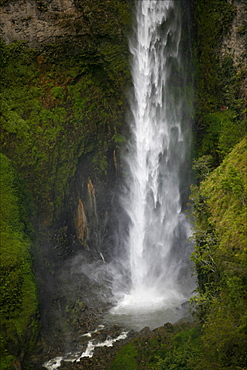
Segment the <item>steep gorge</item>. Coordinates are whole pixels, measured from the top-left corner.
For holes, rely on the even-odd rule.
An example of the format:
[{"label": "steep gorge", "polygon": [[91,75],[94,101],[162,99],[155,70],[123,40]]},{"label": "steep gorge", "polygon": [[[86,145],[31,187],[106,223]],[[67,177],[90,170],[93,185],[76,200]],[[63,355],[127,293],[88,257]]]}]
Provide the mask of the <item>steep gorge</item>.
[{"label": "steep gorge", "polygon": [[[113,247],[113,236],[116,231],[114,212],[111,204],[115,188],[121,180],[122,175],[120,149],[129,134],[125,126],[126,102],[126,92],[130,81],[127,39],[132,22],[131,1],[14,1],[1,1],[1,100],[1,135],[2,153],[10,159],[29,192],[24,197],[34,231],[31,236],[35,275],[38,283],[43,332],[38,343],[38,350],[47,352],[50,346],[59,351],[64,349],[62,342],[69,343],[74,331],[86,332],[99,323],[100,311],[105,309],[104,299],[109,292],[102,292],[101,304],[92,292],[98,288],[89,284],[87,276],[81,273],[79,266],[88,261],[109,260]],[[246,44],[245,1],[222,1],[194,1],[194,28],[196,94],[195,143],[198,177],[204,176],[205,160],[215,168],[241,139],[245,133],[246,65]],[[18,322],[27,308],[23,307],[8,320],[3,322],[2,354],[4,359],[18,368],[28,352],[28,342],[35,340],[30,330],[22,330]],[[30,223],[22,221],[25,234],[30,234]],[[65,271],[73,266],[75,274],[67,275]],[[35,320],[34,327],[38,324],[38,316],[32,316]],[[7,301],[7,309],[13,305],[13,301]],[[73,259],[80,252],[80,260]],[[12,337],[20,339],[13,342]],[[210,341],[210,333],[206,340]]]}]

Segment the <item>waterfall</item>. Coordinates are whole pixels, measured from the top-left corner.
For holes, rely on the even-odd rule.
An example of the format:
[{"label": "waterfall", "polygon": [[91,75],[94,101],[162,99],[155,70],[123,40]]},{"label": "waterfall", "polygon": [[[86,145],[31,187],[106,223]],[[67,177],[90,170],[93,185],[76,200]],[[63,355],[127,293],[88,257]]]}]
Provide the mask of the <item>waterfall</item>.
[{"label": "waterfall", "polygon": [[190,234],[190,224],[184,213],[184,206],[189,186],[190,109],[186,101],[186,70],[181,49],[182,21],[180,1],[138,0],[136,4],[136,22],[134,34],[129,44],[132,57],[132,69],[133,91],[130,101],[131,111],[133,119],[130,123],[131,137],[126,158],[128,173],[122,205],[129,219],[129,228],[124,247],[125,253],[122,263],[129,277],[128,291],[124,292],[113,311],[116,315],[128,311],[172,306],[186,301],[191,293],[191,283],[189,261],[191,246],[188,241]]}]

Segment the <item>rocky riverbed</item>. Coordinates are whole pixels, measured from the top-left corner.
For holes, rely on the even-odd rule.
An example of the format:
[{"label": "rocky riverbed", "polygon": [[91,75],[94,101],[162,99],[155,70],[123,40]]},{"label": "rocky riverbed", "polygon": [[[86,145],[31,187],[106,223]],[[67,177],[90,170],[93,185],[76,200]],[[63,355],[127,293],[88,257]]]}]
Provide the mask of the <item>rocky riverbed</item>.
[{"label": "rocky riverbed", "polygon": [[153,343],[156,343],[156,350],[158,351],[171,343],[173,337],[182,330],[188,330],[195,327],[195,323],[184,323],[182,319],[182,322],[173,325],[168,323],[151,331],[147,326],[138,332],[131,330],[127,332],[125,329],[117,325],[100,325],[94,330],[90,332],[82,334],[78,330],[78,335],[75,336],[70,344],[70,351],[57,353],[58,349],[41,347],[44,341],[39,342],[40,349],[31,357],[26,368],[31,369],[43,370],[46,369],[51,370],[62,369],[81,369],[102,370],[110,369],[113,362],[119,350],[128,343],[132,342],[132,345],[139,347],[138,352],[138,360],[141,369],[144,369],[146,361],[150,361],[149,356],[154,350]]},{"label": "rocky riverbed", "polygon": [[[139,337],[144,337],[155,333],[148,328],[144,328],[139,333],[132,330],[128,331],[124,328],[117,325],[110,325],[106,323],[96,326],[96,322],[99,322],[100,318],[90,309],[86,308],[72,329],[65,333],[59,333],[52,338],[54,342],[46,340],[45,336],[41,336],[36,350],[28,361],[25,368],[46,369],[50,370],[61,369],[107,369],[114,358],[118,350],[127,343],[132,340]],[[82,329],[86,327],[96,328],[86,332]],[[81,325],[81,320],[87,316],[87,320],[84,325]],[[75,332],[76,325],[78,330]]]}]

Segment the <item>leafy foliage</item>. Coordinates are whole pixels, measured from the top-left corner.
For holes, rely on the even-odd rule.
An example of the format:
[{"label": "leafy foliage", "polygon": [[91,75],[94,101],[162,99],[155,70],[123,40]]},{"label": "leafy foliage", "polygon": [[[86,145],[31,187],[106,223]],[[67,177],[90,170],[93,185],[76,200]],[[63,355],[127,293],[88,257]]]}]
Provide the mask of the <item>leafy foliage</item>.
[{"label": "leafy foliage", "polygon": [[164,325],[164,326],[154,330],[150,335],[133,340],[122,348],[117,354],[115,359],[110,366],[108,370],[123,369],[152,369],[161,370],[184,369],[188,370],[193,369],[194,360],[196,359],[200,352],[201,345],[200,334],[200,326],[195,324],[182,324],[172,325],[168,323]]},{"label": "leafy foliage", "polygon": [[200,338],[201,334],[199,325],[195,327],[186,331],[182,331],[176,335],[174,339],[172,348],[169,350],[164,359],[160,359],[157,365],[156,369],[163,370],[171,370],[180,369],[189,370],[193,369],[195,360],[196,362],[199,352],[200,354],[201,344],[201,340]]}]

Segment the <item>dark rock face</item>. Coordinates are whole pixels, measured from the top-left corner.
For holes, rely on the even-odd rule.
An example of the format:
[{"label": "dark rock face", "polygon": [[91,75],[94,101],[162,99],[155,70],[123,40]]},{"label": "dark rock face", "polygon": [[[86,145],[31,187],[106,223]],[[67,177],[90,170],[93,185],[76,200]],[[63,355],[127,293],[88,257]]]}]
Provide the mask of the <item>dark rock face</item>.
[{"label": "dark rock face", "polygon": [[0,11],[1,22],[0,27],[1,33],[4,41],[8,43],[17,40],[26,41],[30,47],[39,47],[42,45],[55,42],[61,38],[68,36],[80,36],[87,33],[87,25],[84,23],[83,18],[85,14],[83,7],[79,9],[73,0],[54,0],[48,1],[46,0],[34,1],[19,0],[15,2],[9,1],[2,1],[2,5]]},{"label": "dark rock face", "polygon": [[46,237],[41,237],[40,246],[43,256],[50,264],[48,269],[37,260],[36,272],[40,289],[42,320],[43,327],[42,334],[43,348],[49,344],[54,347],[54,344],[62,349],[73,344],[73,338],[90,330],[102,323],[102,315],[109,306],[110,292],[108,287],[104,285],[104,276],[100,277],[97,271],[111,259],[111,252],[114,246],[113,234],[114,222],[112,211],[112,200],[116,179],[114,165],[110,166],[111,176],[107,177],[94,170],[90,158],[82,157],[79,162],[77,171],[71,183],[70,190],[65,201],[64,210],[54,229],[51,228]]},{"label": "dark rock face", "polygon": [[[122,22],[121,18],[123,15],[125,24],[129,22],[129,15],[122,12],[122,7],[124,3],[129,3],[132,1],[121,1],[115,2],[114,7],[117,8],[117,13],[113,11],[112,1],[86,0],[18,0],[14,2],[10,0],[1,0],[0,5],[0,34],[4,42],[8,43],[16,41],[25,41],[29,47],[40,49],[44,45],[62,42],[66,38],[72,40],[76,44],[81,37],[91,37],[92,35],[111,36],[117,38],[121,37],[122,31]],[[102,34],[102,24],[109,25]]]},{"label": "dark rock face", "polygon": [[247,15],[247,6],[246,1],[242,0],[235,0],[231,2],[235,8],[235,16],[230,31],[223,39],[220,52],[221,58],[230,53],[234,61],[235,66],[238,67],[241,62],[245,66],[247,63],[247,55],[246,51],[247,47],[246,42],[246,37],[247,27],[246,23]]},{"label": "dark rock face", "polygon": [[[39,293],[41,301],[41,315],[42,327],[37,358],[44,358],[50,347],[55,358],[58,353],[63,353],[69,349],[74,350],[78,344],[76,338],[102,324],[104,314],[111,304],[111,292],[105,281],[105,273],[104,266],[111,260],[115,242],[114,237],[116,227],[116,204],[113,205],[116,195],[118,179],[114,157],[114,149],[110,148],[107,154],[108,169],[107,174],[95,169],[95,165],[92,160],[92,153],[81,157],[78,163],[76,172],[70,183],[69,190],[64,200],[63,211],[55,223],[50,227],[40,226],[39,231],[40,238],[38,244],[43,258],[37,256],[35,269],[39,287]],[[85,366],[89,366],[95,360],[85,359]],[[64,362],[62,366],[73,366]],[[49,266],[43,263],[42,259],[48,262]],[[99,361],[99,370],[103,362]],[[105,351],[98,348],[97,351]]]},{"label": "dark rock face", "polygon": [[76,25],[76,21],[80,20],[82,16],[82,12],[77,8],[72,0],[59,1],[61,0],[49,1],[44,0],[38,1],[21,1],[6,1],[2,4],[1,11],[1,33],[3,36],[3,40],[8,43],[18,40],[26,41],[30,47],[40,47],[41,44],[53,43],[60,37],[80,35],[84,34],[86,31],[83,27],[77,28]]},{"label": "dark rock face", "polygon": [[115,220],[112,213],[112,202],[116,191],[117,181],[117,173],[114,161],[114,148],[110,148],[106,156],[108,165],[107,175],[101,172],[95,170],[90,153],[87,157],[82,157],[79,162],[75,177],[71,184],[68,203],[69,207],[67,216],[70,229],[77,241],[77,249],[90,252],[94,259],[104,262],[110,259],[110,255],[114,245],[113,232]]}]

